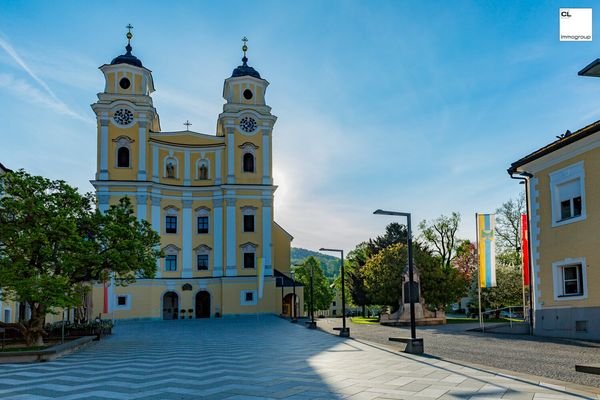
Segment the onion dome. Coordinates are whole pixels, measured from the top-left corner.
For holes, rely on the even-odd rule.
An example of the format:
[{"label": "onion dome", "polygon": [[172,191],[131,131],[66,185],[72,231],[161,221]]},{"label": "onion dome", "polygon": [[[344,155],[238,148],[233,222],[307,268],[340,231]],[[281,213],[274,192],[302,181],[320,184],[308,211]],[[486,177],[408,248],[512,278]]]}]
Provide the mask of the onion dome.
[{"label": "onion dome", "polygon": [[126,28],[128,29],[128,33],[126,35],[128,42],[127,46],[125,47],[126,53],[122,55],[118,56],[111,61],[111,65],[120,64],[126,64],[133,65],[139,67],[143,67],[141,60],[140,60],[131,53],[132,49],[130,42],[133,36],[130,30],[134,27],[130,24]]},{"label": "onion dome", "polygon": [[246,44],[248,40],[245,36],[242,40],[244,44],[242,48],[244,55],[242,59],[243,64],[235,68],[232,73],[232,77],[237,77],[250,76],[256,78],[261,79],[260,73],[253,68],[247,65],[248,57],[247,59],[246,53],[248,49],[247,44]]}]

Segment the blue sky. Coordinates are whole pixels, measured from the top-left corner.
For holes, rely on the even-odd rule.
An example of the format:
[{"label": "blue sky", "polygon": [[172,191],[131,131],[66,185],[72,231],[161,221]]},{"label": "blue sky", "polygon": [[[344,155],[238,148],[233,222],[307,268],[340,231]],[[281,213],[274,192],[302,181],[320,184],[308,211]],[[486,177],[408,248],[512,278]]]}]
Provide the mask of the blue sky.
[{"label": "blue sky", "polygon": [[124,52],[126,24],[134,25],[133,51],[153,73],[157,91],[153,96],[164,131],[179,130],[189,118],[194,131],[213,134],[222,104],[222,84],[240,62],[240,37],[249,37],[249,62],[271,83],[266,98],[278,117],[273,144],[276,191],[276,220],[296,237],[292,245],[309,248],[332,247],[352,249],[356,244],[382,232],[391,219],[371,214],[377,208],[413,212],[414,223],[458,210],[462,216],[460,237],[474,239],[474,213],[492,212],[509,198],[517,196],[522,187],[505,173],[510,163],[546,144],[568,129],[573,131],[600,118],[600,80],[578,77],[576,72],[600,55],[596,42],[559,42],[558,37],[559,7],[593,7],[593,1],[554,2],[460,1],[227,1],[211,2],[189,1],[154,2],[130,1],[3,1],[0,5],[0,161],[8,167],[67,181],[85,191],[91,191],[96,162],[96,132],[94,115],[89,106],[103,88],[103,77],[98,67]]}]

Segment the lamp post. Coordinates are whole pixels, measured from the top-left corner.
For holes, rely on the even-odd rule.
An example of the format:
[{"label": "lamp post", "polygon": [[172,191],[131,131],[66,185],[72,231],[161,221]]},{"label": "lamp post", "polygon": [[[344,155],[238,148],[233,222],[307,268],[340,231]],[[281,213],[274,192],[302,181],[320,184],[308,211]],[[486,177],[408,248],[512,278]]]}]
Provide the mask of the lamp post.
[{"label": "lamp post", "polygon": [[292,324],[297,322],[296,301],[296,296],[295,275],[295,271],[291,270],[290,274],[293,282],[293,292],[292,305],[291,316],[291,320]]},{"label": "lamp post", "polygon": [[281,315],[283,316],[284,312],[284,277],[282,276],[278,276],[277,275],[276,280],[280,280],[281,286],[281,297],[282,307],[282,311]]},{"label": "lamp post", "polygon": [[349,329],[346,325],[346,312],[345,289],[344,266],[344,255],[343,250],[339,249],[320,248],[319,251],[336,252],[340,252],[341,272],[341,279],[342,301],[342,317],[343,325],[338,335],[344,337],[349,337]]},{"label": "lamp post", "polygon": [[316,323],[314,319],[314,276],[313,278],[314,270],[313,263],[311,263],[310,274],[310,307],[311,321],[306,325],[310,329],[315,329],[316,327]]},{"label": "lamp post", "polygon": [[413,293],[414,279],[413,254],[412,243],[411,218],[411,213],[388,211],[377,209],[374,214],[379,215],[402,216],[407,218],[407,236],[409,276],[409,295],[411,339],[407,343],[406,352],[415,354],[419,354],[423,353],[423,339],[418,339],[416,336],[416,329],[415,306]]}]

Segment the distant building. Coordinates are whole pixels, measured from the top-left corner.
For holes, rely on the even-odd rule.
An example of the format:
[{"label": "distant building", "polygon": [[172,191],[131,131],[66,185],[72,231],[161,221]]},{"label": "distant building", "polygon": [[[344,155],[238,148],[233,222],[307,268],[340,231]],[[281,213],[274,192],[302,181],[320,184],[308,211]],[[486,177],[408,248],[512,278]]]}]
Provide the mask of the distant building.
[{"label": "distant building", "polygon": [[[598,240],[598,228],[600,224],[600,120],[572,133],[568,131],[549,144],[513,163],[508,170],[509,174],[526,178],[529,197],[528,211],[529,215],[534,317],[534,334],[538,335],[600,340],[600,244]],[[587,75],[588,66],[579,75]]]},{"label": "distant building", "polygon": [[[0,300],[0,321],[7,323],[14,322],[13,319],[16,313],[15,311],[16,307],[16,303],[12,301],[4,301]],[[1,162],[0,165],[0,176],[12,171],[4,166]],[[2,196],[2,192],[0,189],[0,197]]]}]

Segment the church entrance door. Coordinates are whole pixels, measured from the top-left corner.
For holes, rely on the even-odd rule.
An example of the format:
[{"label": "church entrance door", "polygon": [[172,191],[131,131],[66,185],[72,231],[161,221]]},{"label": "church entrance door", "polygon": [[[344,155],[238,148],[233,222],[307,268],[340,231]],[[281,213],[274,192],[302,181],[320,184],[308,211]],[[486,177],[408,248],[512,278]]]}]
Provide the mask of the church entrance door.
[{"label": "church entrance door", "polygon": [[178,308],[179,310],[178,301],[178,295],[174,292],[166,292],[163,297],[163,319],[166,320],[178,319]]},{"label": "church entrance door", "polygon": [[210,301],[210,294],[206,291],[201,291],[196,294],[195,305],[196,314],[196,318],[210,318],[210,312],[211,308]]},{"label": "church entrance door", "polygon": [[283,300],[283,315],[287,317],[293,318],[294,317],[293,312],[293,294],[290,293],[285,296]]}]

